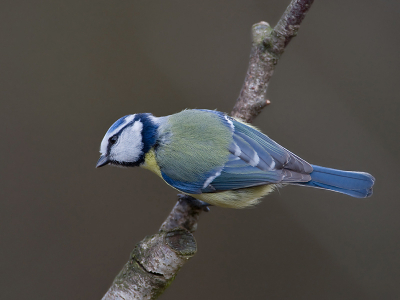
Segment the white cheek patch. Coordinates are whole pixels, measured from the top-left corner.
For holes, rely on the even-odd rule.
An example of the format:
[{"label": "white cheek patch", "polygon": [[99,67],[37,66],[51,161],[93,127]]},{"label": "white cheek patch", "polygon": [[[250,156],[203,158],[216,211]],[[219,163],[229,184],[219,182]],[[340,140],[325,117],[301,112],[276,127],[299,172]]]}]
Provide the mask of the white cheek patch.
[{"label": "white cheek patch", "polygon": [[[108,154],[107,153],[108,139],[116,133],[118,132],[125,126],[135,118],[135,114],[134,114],[126,117],[122,123],[117,126],[118,127],[113,128],[115,124],[111,126],[111,127],[104,137],[101,143],[100,149],[100,153],[104,155]],[[112,131],[109,130],[112,128]],[[118,122],[117,120],[116,124]]]},{"label": "white cheek patch", "polygon": [[133,125],[126,128],[122,131],[120,136],[119,136],[117,144],[112,147],[111,150],[110,156],[114,159],[121,162],[136,162],[139,158],[142,153],[143,149],[142,136],[143,123],[140,121],[136,121]]}]

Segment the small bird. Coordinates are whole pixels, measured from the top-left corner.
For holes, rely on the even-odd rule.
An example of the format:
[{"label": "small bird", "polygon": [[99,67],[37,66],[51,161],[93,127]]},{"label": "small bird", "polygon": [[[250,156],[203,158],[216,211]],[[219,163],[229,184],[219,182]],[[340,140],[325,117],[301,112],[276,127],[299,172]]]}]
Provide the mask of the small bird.
[{"label": "small bird", "polygon": [[162,117],[155,117],[149,113],[141,113],[124,116],[115,122],[106,133],[101,143],[100,151],[101,155],[95,167],[101,167],[107,164],[126,167],[138,166],[150,170],[159,176],[169,185],[179,191],[212,205],[234,208],[243,208],[257,204],[261,198],[282,185],[289,184],[326,189],[359,198],[371,197],[375,178],[368,173],[339,170],[312,165],[286,149],[252,126],[218,111],[197,109],[193,109]]}]

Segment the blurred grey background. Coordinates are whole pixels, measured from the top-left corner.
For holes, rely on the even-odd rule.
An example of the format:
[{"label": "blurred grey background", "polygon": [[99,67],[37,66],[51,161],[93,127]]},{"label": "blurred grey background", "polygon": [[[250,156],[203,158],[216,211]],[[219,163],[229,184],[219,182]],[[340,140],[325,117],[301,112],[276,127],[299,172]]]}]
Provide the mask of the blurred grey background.
[{"label": "blurred grey background", "polygon": [[[135,0],[107,1],[7,0],[0,3],[1,180],[0,221],[0,299],[100,299],[124,264],[135,244],[145,236],[156,232],[176,201],[176,192],[151,173],[142,169],[94,168],[101,139],[111,124],[122,115],[140,112],[151,112],[157,116],[172,114],[186,108],[207,108],[230,112],[241,87],[248,64],[251,24],[264,20],[274,26],[290,0],[190,1]],[[255,209],[237,210],[213,207],[210,213],[202,214],[197,233],[198,253],[181,271],[162,299],[400,299],[400,260],[399,107],[399,50],[400,2],[393,0],[371,1],[324,1],[316,0],[296,37],[285,52],[270,83],[268,98],[272,102],[254,123],[272,138],[311,163],[349,170],[368,171],[376,177],[374,196],[364,200],[324,191],[297,187],[286,187],[265,198]]]}]

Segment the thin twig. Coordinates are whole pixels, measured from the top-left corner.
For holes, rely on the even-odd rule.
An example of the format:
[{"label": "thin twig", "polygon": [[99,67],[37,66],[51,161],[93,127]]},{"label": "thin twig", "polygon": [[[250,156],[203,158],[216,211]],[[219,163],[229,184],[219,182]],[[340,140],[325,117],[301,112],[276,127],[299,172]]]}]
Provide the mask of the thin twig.
[{"label": "thin twig", "polygon": [[[167,287],[171,284],[180,268],[197,252],[196,242],[192,233],[196,230],[199,216],[202,211],[208,211],[208,207],[202,202],[189,196],[178,195],[179,199],[157,234],[146,237],[136,245],[128,261],[114,280],[110,288],[103,298],[103,300],[157,299]],[[234,117],[239,118],[247,122],[251,122],[269,102],[266,98],[267,87],[276,65],[286,46],[297,33],[300,24],[314,0],[292,0],[288,7],[276,26],[272,29],[267,22],[261,22],[254,25],[252,29],[253,40],[249,66],[241,92],[231,114]]]},{"label": "thin twig", "polygon": [[243,120],[247,122],[252,122],[262,109],[271,102],[266,99],[266,95],[269,81],[273,74],[276,65],[285,48],[293,37],[297,35],[301,23],[314,0],[293,0],[291,2],[274,29],[267,22],[261,22],[252,26],[252,35],[253,39],[249,65],[243,86],[239,96],[231,114],[232,116]]}]

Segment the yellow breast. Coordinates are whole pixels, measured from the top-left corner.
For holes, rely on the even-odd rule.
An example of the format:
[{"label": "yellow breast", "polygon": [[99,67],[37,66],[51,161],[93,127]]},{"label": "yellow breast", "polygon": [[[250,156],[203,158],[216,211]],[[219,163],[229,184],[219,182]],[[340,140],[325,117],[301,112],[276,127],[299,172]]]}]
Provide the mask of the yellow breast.
[{"label": "yellow breast", "polygon": [[145,161],[143,165],[140,166],[142,167],[149,170],[153,172],[162,178],[160,169],[157,163],[155,158],[155,154],[154,149],[150,149],[146,154],[145,157]]}]

